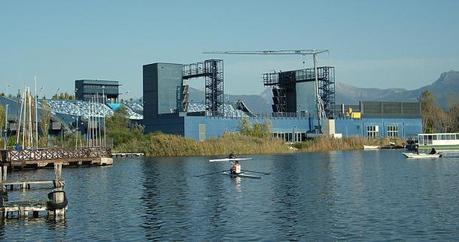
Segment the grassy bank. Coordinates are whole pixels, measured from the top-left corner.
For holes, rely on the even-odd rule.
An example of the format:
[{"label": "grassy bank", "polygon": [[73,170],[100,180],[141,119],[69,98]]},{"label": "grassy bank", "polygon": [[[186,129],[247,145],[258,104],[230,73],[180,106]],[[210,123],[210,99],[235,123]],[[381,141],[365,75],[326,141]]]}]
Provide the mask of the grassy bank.
[{"label": "grassy bank", "polygon": [[141,152],[148,156],[196,156],[219,155],[228,155],[229,153],[240,154],[257,154],[282,153],[291,152],[291,148],[286,144],[280,140],[251,137],[242,135],[235,133],[227,134],[219,138],[207,140],[202,142],[180,136],[163,134],[150,134],[137,138],[131,139],[127,142],[120,144],[113,148],[114,152]]},{"label": "grassy bank", "polygon": [[342,150],[358,150],[363,149],[363,145],[376,145],[380,146],[387,145],[391,142],[395,143],[397,145],[401,145],[403,140],[397,139],[369,139],[361,137],[352,137],[337,139],[332,138],[324,136],[325,137],[319,137],[314,139],[299,143],[294,144],[293,146],[300,151],[309,152],[320,152]]},{"label": "grassy bank", "polygon": [[288,145],[279,139],[250,137],[236,133],[230,133],[221,137],[200,142],[195,140],[175,135],[161,134],[153,134],[138,136],[116,146],[113,150],[115,152],[141,152],[150,157],[177,156],[191,156],[226,155],[230,153],[241,154],[260,154],[287,153],[296,150],[300,152],[321,152],[341,150],[361,150],[364,145],[387,145],[391,141],[400,144],[401,140],[376,139],[370,140],[358,137],[337,139],[326,137],[321,137],[303,142]]},{"label": "grassy bank", "polygon": [[143,135],[143,127],[139,126],[130,126],[127,117],[127,111],[121,108],[115,112],[113,116],[107,119],[107,135],[113,142],[115,148],[111,149],[115,152],[140,152],[150,157],[163,156],[197,156],[220,155],[226,156],[231,153],[238,154],[262,154],[287,153],[296,150],[304,152],[312,152],[342,150],[356,150],[363,149],[363,145],[388,145],[390,140],[382,139],[369,140],[365,138],[348,138],[336,139],[329,137],[321,137],[304,142],[292,144],[287,144],[280,140],[271,137],[271,122],[251,124],[248,120],[243,118],[239,126],[240,133],[229,133],[225,134],[221,137],[204,141],[198,141],[180,136],[157,133]]}]

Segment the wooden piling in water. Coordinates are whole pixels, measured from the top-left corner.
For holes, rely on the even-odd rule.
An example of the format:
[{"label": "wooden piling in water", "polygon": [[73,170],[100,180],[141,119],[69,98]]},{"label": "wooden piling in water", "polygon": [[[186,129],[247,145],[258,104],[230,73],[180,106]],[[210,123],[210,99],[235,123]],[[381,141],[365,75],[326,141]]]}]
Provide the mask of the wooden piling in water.
[{"label": "wooden piling in water", "polygon": [[[65,218],[65,211],[67,207],[67,199],[63,190],[64,186],[64,182],[62,178],[62,162],[54,162],[54,180],[48,181],[10,181],[6,180],[7,166],[0,167],[0,182],[2,195],[0,199],[0,215],[1,219],[14,218],[28,218],[31,213],[33,218],[38,217],[40,212],[47,212],[48,218],[56,220]],[[19,201],[9,202],[4,194],[6,194],[6,187],[9,185],[12,191],[16,184],[22,191],[26,191],[30,189],[32,184],[52,184],[54,189],[48,195],[48,201]]]}]

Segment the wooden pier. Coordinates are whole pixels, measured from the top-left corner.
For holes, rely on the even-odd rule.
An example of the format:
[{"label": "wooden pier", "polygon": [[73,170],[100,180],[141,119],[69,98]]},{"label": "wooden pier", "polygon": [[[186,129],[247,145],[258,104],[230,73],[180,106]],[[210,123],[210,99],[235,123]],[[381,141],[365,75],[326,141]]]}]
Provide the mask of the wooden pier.
[{"label": "wooden pier", "polygon": [[[0,203],[0,217],[2,220],[14,218],[29,218],[30,214],[34,219],[44,214],[50,219],[58,220],[64,218],[67,207],[67,199],[64,190],[64,182],[62,178],[62,163],[54,163],[55,179],[53,180],[29,181],[11,181],[7,180],[7,166],[0,167],[0,190],[1,194]],[[24,191],[32,188],[31,185],[52,185],[53,189],[48,195],[48,200],[22,201],[8,201],[8,186],[12,192],[15,185]]]},{"label": "wooden pier", "polygon": [[89,166],[97,166],[112,165],[113,161],[111,151],[109,148],[97,147],[84,147],[86,148],[66,149],[53,148],[41,149],[9,150],[0,150],[0,165],[6,165],[12,169],[52,167],[56,162],[65,166],[80,166],[84,165]]}]

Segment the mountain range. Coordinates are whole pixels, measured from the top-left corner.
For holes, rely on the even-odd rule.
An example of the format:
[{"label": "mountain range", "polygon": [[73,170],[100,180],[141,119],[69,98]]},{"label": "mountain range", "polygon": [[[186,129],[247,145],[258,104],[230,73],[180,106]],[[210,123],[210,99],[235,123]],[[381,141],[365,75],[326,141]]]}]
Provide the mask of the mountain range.
[{"label": "mountain range", "polygon": [[[459,104],[459,71],[451,71],[442,73],[438,79],[431,84],[420,88],[411,90],[398,88],[390,88],[386,89],[374,88],[361,88],[340,82],[336,82],[336,104],[358,104],[359,101],[417,101],[423,91],[428,90],[432,92],[440,106],[446,109],[451,105],[455,104]],[[238,100],[243,100],[248,107],[255,113],[267,113],[271,112],[272,94],[270,88],[266,88],[260,95],[225,95],[225,102],[234,103]],[[204,92],[197,89],[190,88],[190,100],[204,100]]]}]

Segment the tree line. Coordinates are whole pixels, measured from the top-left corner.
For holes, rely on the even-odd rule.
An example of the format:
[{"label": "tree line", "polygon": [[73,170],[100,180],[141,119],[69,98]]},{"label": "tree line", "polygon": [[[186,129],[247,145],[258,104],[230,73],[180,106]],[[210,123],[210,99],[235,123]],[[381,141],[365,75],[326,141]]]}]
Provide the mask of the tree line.
[{"label": "tree line", "polygon": [[426,90],[421,94],[420,98],[421,108],[421,112],[423,128],[423,133],[440,133],[455,132],[459,132],[459,105],[458,101],[450,103],[448,108],[445,110],[438,105],[434,95],[430,91]]}]

